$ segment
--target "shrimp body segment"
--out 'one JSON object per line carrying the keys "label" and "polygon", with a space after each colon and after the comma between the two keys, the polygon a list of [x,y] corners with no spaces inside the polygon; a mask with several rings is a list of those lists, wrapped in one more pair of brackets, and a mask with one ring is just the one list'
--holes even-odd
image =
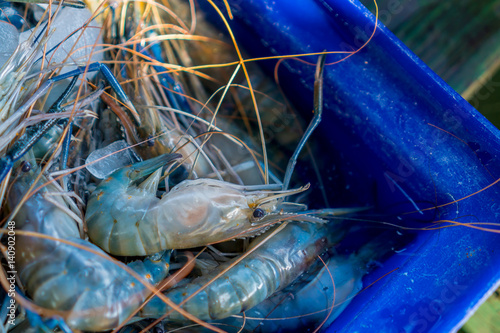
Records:
{"label": "shrimp body segment", "polygon": [[[260,228],[258,224],[272,222],[273,218],[278,219],[281,215],[272,213],[277,210],[276,191],[260,190],[211,179],[185,180],[173,188],[160,199],[156,197],[157,186],[159,178],[159,172],[154,173],[142,184],[138,186],[133,182],[162,166],[165,160],[169,159],[167,154],[118,170],[100,184],[90,197],[87,209],[86,218],[89,236],[92,242],[113,255],[147,255],[167,249],[180,249],[196,247],[228,239],[256,234]],[[258,206],[260,214],[269,214],[265,218],[253,216]]]}
{"label": "shrimp body segment", "polygon": [[[165,295],[178,305],[201,288],[207,287],[187,301],[182,307],[188,312],[203,320],[222,319],[250,309],[263,301],[275,292],[288,286],[298,277],[305,272],[314,260],[330,246],[343,237],[343,232],[333,232],[326,224],[302,223],[289,223],[286,227],[269,240],[236,264],[232,260],[220,266],[208,274],[195,279],[186,285],[168,290]],[[147,318],[159,318],[172,309],[158,298],[154,298],[140,311],[139,316]],[[185,318],[177,312],[173,311],[167,316],[167,320],[177,322],[186,322]],[[224,269],[231,265],[235,265],[216,280],[207,284]],[[251,243],[253,248],[268,236],[264,234]]]}

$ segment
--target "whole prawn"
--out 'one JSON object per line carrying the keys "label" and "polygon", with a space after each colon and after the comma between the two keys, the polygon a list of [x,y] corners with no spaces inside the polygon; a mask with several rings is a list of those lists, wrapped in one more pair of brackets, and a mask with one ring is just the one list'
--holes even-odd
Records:
{"label": "whole prawn", "polygon": [[[45,234],[53,238],[67,240],[99,253],[99,255],[59,241],[40,238],[20,237],[17,244],[18,249],[16,266],[21,281],[36,304],[51,309],[67,311],[65,319],[72,328],[94,331],[106,330],[115,327],[142,303],[150,292],[140,282],[121,267],[115,264],[114,260],[97,247],[81,239],[75,221],[60,207],[67,207],[63,199],[54,195],[52,201],[46,200],[49,193],[57,189],[50,183],[30,196],[14,218],[17,229]],[[9,207],[15,207],[33,184],[39,171],[34,159],[17,165],[17,177],[13,180],[13,184],[8,196]],[[163,279],[168,272],[169,255],[128,264],[145,280],[154,285]],[[42,175],[37,187],[47,182],[46,178]]]}
{"label": "whole prawn", "polygon": [[[258,234],[262,227],[283,218],[278,198],[303,191],[308,187],[287,191],[260,190],[266,187],[254,186],[246,187],[211,179],[185,180],[173,188],[160,199],[155,196],[160,178],[160,172],[165,160],[173,155],[163,155],[158,157],[118,170],[100,184],[89,198],[86,214],[89,239],[107,252],[116,255],[147,255],[167,249],[182,249],[205,245],[227,239]],[[137,181],[155,171],[148,179],[137,187]],[[322,220],[310,217],[314,222]]]}

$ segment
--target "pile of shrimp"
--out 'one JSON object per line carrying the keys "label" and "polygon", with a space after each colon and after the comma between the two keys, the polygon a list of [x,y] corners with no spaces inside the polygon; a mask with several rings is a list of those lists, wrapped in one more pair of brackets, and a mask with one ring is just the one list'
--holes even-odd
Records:
{"label": "pile of shrimp", "polygon": [[[244,55],[233,40],[222,38],[220,32],[205,22],[192,1],[143,1],[68,1],[47,3],[8,4],[1,19],[22,37],[0,71],[0,132],[1,215],[4,227],[2,249],[6,258],[1,282],[6,292],[4,331],[99,331],[128,332],[179,329],[186,331],[292,331],[300,327],[318,330],[332,322],[359,290],[368,262],[383,252],[376,242],[349,256],[335,256],[333,248],[350,229],[336,216],[360,212],[364,207],[307,209],[307,195],[315,189],[293,177],[299,154],[321,118],[322,71],[324,58],[319,57],[315,80],[314,117],[310,124],[295,115],[271,78],[265,78],[256,65],[242,62]],[[57,30],[72,22],[67,38],[55,38]],[[278,117],[285,120],[279,130],[272,126]],[[294,317],[286,320],[263,321],[271,315],[275,318]],[[319,299],[313,306],[302,298]]]}

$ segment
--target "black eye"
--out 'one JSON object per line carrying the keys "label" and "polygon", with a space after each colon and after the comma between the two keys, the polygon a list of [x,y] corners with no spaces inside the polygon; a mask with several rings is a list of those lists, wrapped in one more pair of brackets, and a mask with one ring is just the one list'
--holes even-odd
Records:
{"label": "black eye", "polygon": [[21,168],[22,172],[24,172],[25,173],[30,171],[31,169],[31,164],[29,162],[25,161],[24,161],[22,162],[21,163]]}
{"label": "black eye", "polygon": [[253,213],[253,217],[257,218],[261,218],[264,217],[265,213],[264,210],[263,210],[259,208],[256,209],[255,209]]}

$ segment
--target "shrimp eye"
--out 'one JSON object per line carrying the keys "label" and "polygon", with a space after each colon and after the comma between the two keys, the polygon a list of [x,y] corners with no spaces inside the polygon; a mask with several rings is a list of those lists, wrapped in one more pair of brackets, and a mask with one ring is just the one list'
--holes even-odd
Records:
{"label": "shrimp eye", "polygon": [[264,217],[265,213],[264,210],[263,210],[259,208],[256,209],[255,209],[253,213],[253,217],[257,218],[261,218]]}
{"label": "shrimp eye", "polygon": [[31,164],[29,162],[25,161],[24,160],[21,164],[21,168],[22,172],[24,172],[25,173],[30,171],[31,169]]}

